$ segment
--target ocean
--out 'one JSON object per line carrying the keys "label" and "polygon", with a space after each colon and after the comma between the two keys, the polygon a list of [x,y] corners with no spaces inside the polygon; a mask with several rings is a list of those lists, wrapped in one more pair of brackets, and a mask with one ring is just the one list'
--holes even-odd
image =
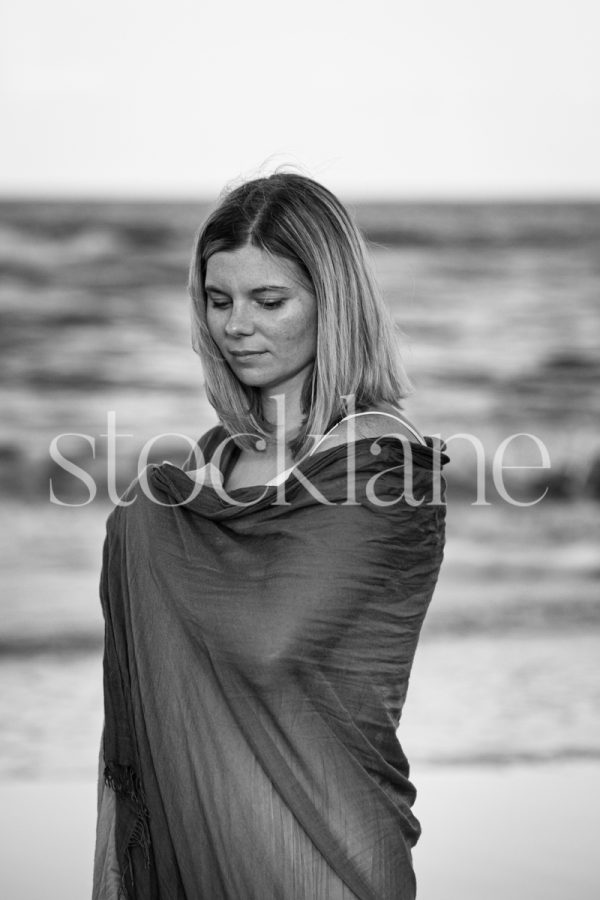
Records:
{"label": "ocean", "polygon": [[[409,760],[425,765],[487,763],[493,766],[600,757],[600,588],[600,203],[375,203],[350,205],[368,239],[378,280],[401,333],[402,351],[414,390],[403,406],[421,432],[443,436],[449,448],[446,557],[418,649],[399,735]],[[195,233],[209,209],[203,203],[53,202],[0,202],[0,366],[3,415],[0,427],[1,612],[0,657],[4,688],[0,701],[0,778],[86,779],[95,773],[102,718],[101,648],[102,630],[98,590],[104,523],[109,510],[106,436],[110,418],[118,431],[116,489],[121,492],[135,475],[141,448],[158,434],[148,460],[182,462],[190,445],[215,420],[203,390],[201,366],[190,345],[187,271]],[[50,458],[51,442],[93,479],[98,491],[92,502],[83,483]],[[504,471],[504,492],[498,485],[498,465],[520,467]]]}

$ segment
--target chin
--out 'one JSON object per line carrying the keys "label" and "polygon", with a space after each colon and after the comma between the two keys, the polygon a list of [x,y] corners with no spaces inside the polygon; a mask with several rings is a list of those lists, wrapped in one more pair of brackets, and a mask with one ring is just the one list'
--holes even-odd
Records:
{"label": "chin", "polygon": [[239,382],[243,385],[247,387],[258,388],[263,388],[263,383],[260,378],[254,378],[246,376],[242,377],[237,376]]}
{"label": "chin", "polygon": [[268,387],[271,381],[258,373],[244,372],[237,372],[233,371],[238,381],[243,385],[248,387],[259,388]]}

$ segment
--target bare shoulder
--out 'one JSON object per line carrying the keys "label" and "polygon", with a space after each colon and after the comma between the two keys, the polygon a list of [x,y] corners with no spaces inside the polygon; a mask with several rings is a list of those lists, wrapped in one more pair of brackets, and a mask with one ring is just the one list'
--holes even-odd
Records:
{"label": "bare shoulder", "polygon": [[421,433],[405,415],[392,407],[385,406],[362,412],[343,420],[330,430],[319,445],[319,450],[325,450],[348,442],[365,438],[375,438],[387,436],[395,436],[419,444]]}

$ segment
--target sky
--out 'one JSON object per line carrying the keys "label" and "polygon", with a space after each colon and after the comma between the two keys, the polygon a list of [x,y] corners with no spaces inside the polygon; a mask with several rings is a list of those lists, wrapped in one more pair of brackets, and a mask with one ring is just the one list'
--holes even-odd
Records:
{"label": "sky", "polygon": [[348,198],[569,196],[600,198],[600,55],[597,50],[600,7],[597,1],[505,0],[502,4],[470,0],[345,0],[304,0],[293,4],[280,0],[232,0],[228,3],[182,0],[106,0],[95,4],[74,0],[4,0],[0,21],[0,195],[210,197],[232,182],[290,164]]}

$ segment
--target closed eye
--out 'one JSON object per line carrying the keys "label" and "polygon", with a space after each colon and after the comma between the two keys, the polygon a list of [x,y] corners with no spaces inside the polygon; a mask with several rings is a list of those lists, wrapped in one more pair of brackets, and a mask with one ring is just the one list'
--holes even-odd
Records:
{"label": "closed eye", "polygon": [[259,301],[260,306],[265,309],[275,309],[282,306],[284,302],[283,298],[282,299],[274,300]]}
{"label": "closed eye", "polygon": [[227,299],[217,299],[209,297],[208,299],[211,307],[215,309],[224,309],[228,307],[231,303],[231,301]]}
{"label": "closed eye", "polygon": [[[259,307],[263,309],[272,310],[281,307],[286,300],[283,299],[274,300],[256,301]],[[217,299],[209,296],[208,301],[211,307],[211,308],[219,310],[228,308],[231,304],[231,301],[227,299]]]}

